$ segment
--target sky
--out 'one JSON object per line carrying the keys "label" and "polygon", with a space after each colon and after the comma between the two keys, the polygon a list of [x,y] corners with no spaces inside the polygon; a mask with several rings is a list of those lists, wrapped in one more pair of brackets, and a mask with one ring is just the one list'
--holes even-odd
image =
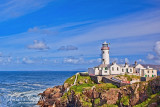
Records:
{"label": "sky", "polygon": [[122,64],[126,62],[132,64],[136,61],[142,64],[151,64],[160,65],[160,0],[1,0],[0,3],[0,71],[71,71],[83,71],[100,64],[101,62],[101,46],[104,41],[110,43],[110,63],[115,62]]}

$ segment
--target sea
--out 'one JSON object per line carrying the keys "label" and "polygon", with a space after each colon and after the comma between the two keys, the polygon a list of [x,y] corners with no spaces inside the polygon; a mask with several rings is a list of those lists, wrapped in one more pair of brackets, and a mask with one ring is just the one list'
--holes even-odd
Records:
{"label": "sea", "polygon": [[40,97],[38,94],[43,92],[46,88],[51,88],[57,85],[62,85],[66,79],[77,73],[79,71],[1,71],[0,74],[0,107],[39,107],[36,105]]}

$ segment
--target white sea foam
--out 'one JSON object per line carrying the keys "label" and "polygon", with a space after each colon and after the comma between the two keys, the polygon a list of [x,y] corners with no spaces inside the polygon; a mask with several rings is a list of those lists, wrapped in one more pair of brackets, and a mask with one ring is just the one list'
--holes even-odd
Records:
{"label": "white sea foam", "polygon": [[[3,107],[5,106],[3,105],[7,105],[7,104],[11,103],[12,106],[14,104],[12,103],[21,104],[25,104],[23,105],[31,104],[36,105],[36,104],[39,100],[40,96],[38,96],[38,94],[43,92],[45,90],[32,90],[34,91],[19,92],[10,93],[6,95],[2,95],[0,98],[0,102],[2,102],[4,103],[0,103],[0,105],[0,107],[2,107],[1,105],[2,105],[4,106]],[[35,105],[34,107],[36,107]]]}

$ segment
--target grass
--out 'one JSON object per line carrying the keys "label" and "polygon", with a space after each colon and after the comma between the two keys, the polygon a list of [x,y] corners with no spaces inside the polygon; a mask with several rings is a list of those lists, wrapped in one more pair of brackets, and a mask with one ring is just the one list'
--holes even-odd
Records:
{"label": "grass", "polygon": [[61,97],[61,101],[63,102],[66,102],[67,98],[67,93],[63,93],[65,94]]}
{"label": "grass", "polygon": [[76,85],[71,87],[70,90],[74,90],[72,91],[77,92],[81,93],[82,92],[84,88],[88,88],[94,86],[94,84],[79,84],[81,85]]}
{"label": "grass", "polygon": [[117,86],[110,83],[103,83],[101,84],[96,84],[95,86],[97,91],[100,92],[104,90],[107,90],[111,88],[117,88]]}
{"label": "grass", "polygon": [[129,96],[123,96],[120,101],[122,104],[126,106],[129,105]]}
{"label": "grass", "polygon": [[72,85],[73,84],[75,79],[75,75],[73,75],[73,76],[67,79],[64,83],[69,83],[67,84]]}
{"label": "grass", "polygon": [[120,78],[122,76],[127,78],[127,81],[132,81],[133,77],[135,79],[140,79],[140,76],[133,75],[129,75],[125,74],[126,75],[119,75],[115,76]]}
{"label": "grass", "polygon": [[[80,76],[80,74],[77,75],[77,80],[76,85],[72,86],[71,86],[74,82],[75,78],[75,75],[69,78],[64,82],[67,83],[72,87],[70,87],[69,91],[62,96],[61,100],[64,102],[67,100],[67,96],[71,94],[71,91],[74,91],[76,95],[78,95],[80,97],[80,101],[82,104],[82,106],[87,107],[92,107],[91,99],[87,98],[86,102],[84,99],[86,99],[86,96],[82,94],[83,90],[88,90],[92,88],[94,85],[96,89],[96,90],[100,92],[100,91],[107,90],[111,88],[116,88],[118,87],[110,83],[106,83],[96,84],[91,80],[90,76]],[[98,98],[94,100],[94,104],[99,104],[100,102],[100,98]],[[114,106],[106,106],[109,107],[116,107]]]}
{"label": "grass", "polygon": [[76,84],[81,84],[79,83],[85,84],[85,83],[89,84],[93,84],[94,83],[91,79],[90,76],[80,76],[80,74],[77,75],[77,80]]}
{"label": "grass", "polygon": [[100,102],[100,98],[98,98],[94,100],[94,104],[99,104]]}
{"label": "grass", "polygon": [[81,103],[82,101],[82,106],[85,107],[92,107],[91,99],[88,100],[90,101],[86,101],[85,102],[84,97],[87,97],[85,95],[81,94],[80,99]]}
{"label": "grass", "polygon": [[148,107],[148,105],[152,103],[157,101],[158,100],[157,97],[158,96],[160,95],[160,91],[159,93],[154,94],[149,97],[148,99],[143,102],[139,104],[134,106],[135,107]]}

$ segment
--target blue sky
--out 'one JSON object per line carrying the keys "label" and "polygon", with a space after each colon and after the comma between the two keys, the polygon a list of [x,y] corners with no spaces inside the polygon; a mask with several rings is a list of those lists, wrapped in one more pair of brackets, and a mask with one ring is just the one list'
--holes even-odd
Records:
{"label": "blue sky", "polygon": [[50,70],[57,71],[63,70],[67,71],[80,70],[85,70],[89,67],[93,67],[101,63],[101,53],[100,49],[103,42],[106,41],[110,43],[110,62],[116,61],[118,63],[123,63],[127,62],[131,64],[136,60],[138,63],[153,64],[160,64],[160,0],[11,0],[1,0],[0,3],[0,71],[10,71],[41,70]]}

